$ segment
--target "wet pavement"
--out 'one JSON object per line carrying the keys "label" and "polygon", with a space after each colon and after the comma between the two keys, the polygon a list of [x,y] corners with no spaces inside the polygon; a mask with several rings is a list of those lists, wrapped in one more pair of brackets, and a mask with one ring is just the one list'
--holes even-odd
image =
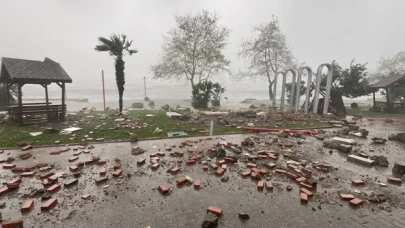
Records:
{"label": "wet pavement", "polygon": [[[41,163],[53,164],[51,171],[60,176],[59,184],[73,177],[69,169],[71,165],[89,160],[95,155],[108,162],[104,165],[92,164],[83,166],[77,185],[70,187],[63,187],[51,196],[59,201],[57,205],[48,212],[41,212],[41,195],[30,197],[30,192],[43,186],[38,174],[45,173],[37,171],[36,177],[24,177],[18,190],[11,191],[0,197],[0,204],[6,202],[5,208],[0,208],[3,220],[24,219],[24,227],[157,227],[200,227],[208,206],[215,206],[223,209],[223,215],[220,219],[218,227],[405,227],[404,212],[405,204],[404,187],[389,184],[385,187],[379,186],[378,181],[386,183],[386,178],[390,176],[393,162],[405,163],[405,143],[389,141],[384,145],[371,144],[373,136],[386,138],[389,134],[403,131],[405,127],[403,122],[386,123],[380,120],[370,121],[365,119],[357,123],[371,132],[366,140],[354,137],[361,145],[357,147],[369,155],[383,155],[388,157],[389,167],[366,167],[347,161],[346,154],[337,151],[322,147],[322,141],[307,136],[305,140],[297,138],[281,139],[296,144],[299,140],[304,143],[291,148],[301,158],[310,163],[318,162],[327,163],[335,168],[334,172],[326,173],[313,171],[314,178],[318,180],[318,186],[314,195],[307,205],[300,203],[299,184],[283,175],[270,172],[264,178],[270,179],[275,187],[273,191],[257,191],[256,185],[257,181],[241,177],[241,172],[247,169],[243,157],[235,164],[228,163],[224,176],[229,176],[228,182],[222,182],[220,177],[216,176],[212,168],[207,172],[203,172],[201,164],[189,165],[185,164],[187,158],[198,153],[187,153],[187,148],[204,149],[203,155],[207,155],[207,149],[217,142],[231,142],[239,144],[247,136],[259,136],[264,143],[271,135],[263,134],[226,135],[224,140],[216,136],[211,140],[204,140],[189,147],[177,148],[185,139],[174,139],[143,141],[137,144],[123,143],[95,144],[88,154],[80,153],[78,161],[68,162],[75,151],[71,150],[57,155],[48,154],[63,147],[37,148],[30,150],[33,156],[26,160],[22,160],[17,156],[24,153],[19,150],[9,150],[0,155],[0,160],[12,156],[17,159],[13,163],[20,167]],[[385,192],[388,202],[375,204],[366,201],[363,207],[355,209],[339,199],[338,191],[355,194],[354,189],[362,191],[371,190]],[[201,188],[196,191],[192,185],[176,186],[176,179],[187,176],[201,180]],[[160,151],[165,152],[165,156],[160,158],[160,166],[156,171],[151,170],[150,154]],[[34,208],[29,213],[21,214],[20,209],[22,203],[31,198],[34,199]],[[99,169],[107,166],[108,181],[99,185],[95,184],[95,179],[99,178]],[[6,183],[18,175],[3,169],[0,173],[1,183]],[[118,162],[122,164],[123,174],[121,178],[113,177],[113,165]],[[171,157],[165,148],[175,144],[173,151],[184,151],[184,157]],[[169,195],[162,195],[156,187],[160,184],[164,184],[173,189]],[[366,187],[352,187],[350,181],[354,179],[366,180]],[[131,148],[138,145],[148,151],[144,154],[132,155]],[[261,143],[258,149],[265,149],[283,152],[276,144],[269,146]],[[286,159],[282,154],[276,162],[277,167],[286,167]],[[181,171],[174,176],[166,171],[173,166],[181,167]],[[245,221],[238,218],[239,211],[250,214],[250,219]],[[136,162],[142,158],[146,158],[146,163],[139,167]],[[268,160],[256,162],[260,166],[269,162]],[[90,194],[90,199],[81,199],[84,194]],[[293,191],[285,191],[288,185],[293,187]],[[186,139],[199,141],[201,137]],[[328,134],[339,129],[329,129]],[[356,197],[364,199],[363,194]]]}

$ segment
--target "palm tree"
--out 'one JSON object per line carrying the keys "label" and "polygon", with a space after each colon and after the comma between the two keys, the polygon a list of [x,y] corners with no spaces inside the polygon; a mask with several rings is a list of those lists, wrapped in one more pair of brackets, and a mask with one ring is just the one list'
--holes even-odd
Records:
{"label": "palm tree", "polygon": [[127,36],[123,34],[122,35],[118,34],[112,34],[109,39],[102,37],[98,37],[99,43],[95,48],[96,51],[102,52],[106,51],[109,52],[110,56],[114,56],[115,61],[116,81],[118,89],[119,95],[119,107],[120,113],[122,113],[123,103],[122,99],[124,90],[125,80],[124,70],[125,68],[125,63],[122,58],[127,54],[131,55],[139,52],[135,49],[129,49],[132,44],[132,39],[131,41],[127,40]]}

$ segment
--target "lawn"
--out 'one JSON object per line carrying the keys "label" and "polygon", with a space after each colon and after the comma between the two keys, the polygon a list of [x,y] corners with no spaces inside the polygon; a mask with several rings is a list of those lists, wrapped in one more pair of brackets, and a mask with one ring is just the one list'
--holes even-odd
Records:
{"label": "lawn", "polygon": [[[113,121],[119,117],[110,117],[105,120],[100,120],[99,115],[106,112],[93,112],[89,114],[78,113],[76,122],[70,119],[64,123],[46,123],[35,125],[26,125],[22,126],[11,123],[0,124],[0,148],[15,147],[18,143],[30,141],[35,145],[53,145],[55,141],[60,141],[60,145],[76,143],[79,143],[87,136],[94,139],[99,138],[103,138],[107,141],[130,140],[131,133],[136,135],[139,139],[167,137],[167,132],[172,131],[187,131],[189,136],[206,135],[199,132],[201,130],[205,130],[208,132],[209,128],[210,118],[200,118],[194,121],[178,120],[171,120],[166,117],[165,111],[155,110],[140,110],[138,111],[129,111],[128,115],[132,118],[128,123],[147,123],[147,126],[138,129],[115,127],[118,122]],[[41,131],[43,127],[52,127],[59,130],[73,126],[83,128],[81,131],[75,132],[77,138],[72,140],[72,135],[61,135],[57,133],[46,133],[34,137],[28,133]],[[278,128],[289,129],[294,129],[317,128],[328,127],[330,125],[314,120],[304,123],[288,124]],[[214,134],[218,135],[232,133],[243,133],[242,129],[234,127],[228,127],[216,123],[214,126]],[[158,127],[164,132],[156,134],[152,133]],[[154,117],[146,117],[147,113],[155,115]],[[198,131],[191,131],[194,127]]]}
{"label": "lawn", "polygon": [[346,107],[347,115],[362,115],[363,117],[374,118],[405,118],[405,114],[398,114],[382,112],[377,112],[369,111],[368,109],[360,107],[356,109],[351,109],[350,107]]}

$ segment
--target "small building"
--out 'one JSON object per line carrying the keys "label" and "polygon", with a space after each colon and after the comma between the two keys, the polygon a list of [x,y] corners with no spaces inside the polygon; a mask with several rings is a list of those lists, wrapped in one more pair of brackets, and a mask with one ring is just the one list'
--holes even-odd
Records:
{"label": "small building", "polygon": [[391,111],[400,112],[405,112],[405,103],[398,102],[394,101],[390,95],[390,91],[392,88],[405,87],[405,74],[391,74],[391,75],[382,79],[378,82],[372,85],[370,85],[371,88],[380,89],[384,89],[386,94],[386,102],[376,101],[375,96],[375,92],[373,92],[373,110],[376,111],[386,111],[393,112]]}
{"label": "small building", "polygon": [[[65,94],[65,83],[72,83],[72,80],[59,63],[47,58],[42,61],[8,58],[2,57],[1,62],[0,83],[5,84],[7,92],[6,94],[7,108],[11,120],[23,124],[35,122],[58,121],[64,121],[66,113]],[[22,87],[27,84],[34,84],[41,85],[45,91],[45,103],[22,103]],[[48,90],[48,85],[55,82],[61,89],[61,104],[55,104],[49,103]],[[18,103],[16,104],[10,105],[9,91],[13,85],[16,85],[18,89]]]}

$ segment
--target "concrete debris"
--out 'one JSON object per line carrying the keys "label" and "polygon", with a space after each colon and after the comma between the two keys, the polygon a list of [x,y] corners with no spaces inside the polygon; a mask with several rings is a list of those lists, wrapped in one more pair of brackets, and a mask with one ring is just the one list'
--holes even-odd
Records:
{"label": "concrete debris", "polygon": [[223,176],[221,179],[222,182],[228,182],[229,180],[229,176]]}
{"label": "concrete debris", "polygon": [[372,166],[374,163],[374,161],[370,159],[365,158],[355,155],[349,155],[347,159],[349,161],[365,165],[370,166]]}
{"label": "concrete debris", "polygon": [[250,219],[250,217],[247,213],[241,212],[239,214],[238,212],[238,217],[241,219],[246,220]]}
{"label": "concrete debris", "polygon": [[343,138],[339,137],[334,137],[332,140],[332,142],[340,144],[345,144],[352,145],[356,144],[356,141],[352,139]]}
{"label": "concrete debris", "polygon": [[209,212],[205,215],[204,220],[201,227],[204,228],[211,228],[216,227],[216,226],[218,222],[218,217],[212,213],[210,212]]}
{"label": "concrete debris", "polygon": [[399,133],[397,134],[393,134],[388,137],[389,140],[397,140],[405,143],[405,133]]}
{"label": "concrete debris", "polygon": [[401,177],[405,175],[405,165],[400,164],[396,163],[395,163],[392,169],[392,173],[394,176]]}
{"label": "concrete debris", "polygon": [[371,138],[373,141],[373,143],[380,144],[386,144],[384,143],[388,140],[382,138],[376,137]]}
{"label": "concrete debris", "polygon": [[370,158],[370,159],[374,160],[376,165],[383,167],[388,167],[389,165],[389,163],[387,157],[380,155],[382,156],[374,156]]}

